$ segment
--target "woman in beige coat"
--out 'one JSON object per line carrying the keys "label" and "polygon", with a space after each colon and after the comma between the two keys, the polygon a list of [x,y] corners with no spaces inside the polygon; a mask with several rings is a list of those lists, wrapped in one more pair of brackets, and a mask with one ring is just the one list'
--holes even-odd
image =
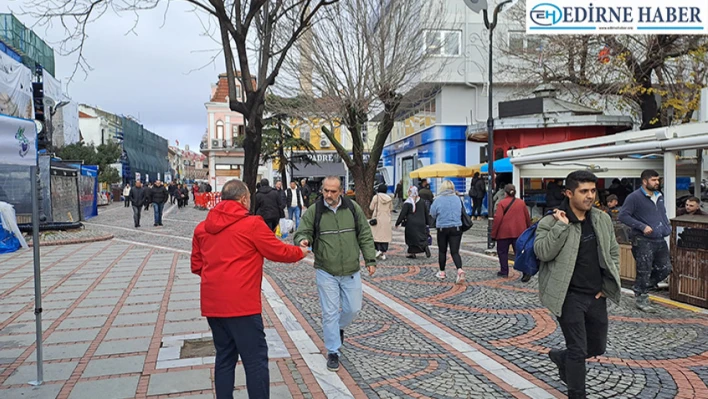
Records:
{"label": "woman in beige coat", "polygon": [[377,194],[373,197],[369,208],[373,211],[372,215],[372,219],[376,219],[376,224],[371,226],[376,249],[376,257],[382,260],[386,259],[386,254],[389,244],[392,240],[392,233],[391,218],[393,198],[387,194],[387,185],[381,184],[377,190]]}

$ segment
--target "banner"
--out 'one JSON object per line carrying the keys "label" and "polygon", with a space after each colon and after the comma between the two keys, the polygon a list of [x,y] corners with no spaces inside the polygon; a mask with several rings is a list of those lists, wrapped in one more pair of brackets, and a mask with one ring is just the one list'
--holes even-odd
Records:
{"label": "banner", "polygon": [[0,115],[0,163],[4,164],[26,166],[35,166],[37,162],[36,137],[36,127],[34,121],[21,119],[4,115]]}
{"label": "banner", "polygon": [[136,172],[135,175],[135,179],[136,183],[137,181],[141,181],[141,174],[138,172]]}
{"label": "banner", "polygon": [[25,119],[34,119],[33,99],[32,88],[32,73],[30,69],[13,59],[5,53],[0,52],[0,114],[12,116]]}
{"label": "banner", "polygon": [[674,0],[670,2],[651,0],[638,1],[634,0],[600,0],[581,2],[574,0],[526,0],[526,34],[563,35],[622,35],[655,34],[678,35],[708,35],[708,1]]}

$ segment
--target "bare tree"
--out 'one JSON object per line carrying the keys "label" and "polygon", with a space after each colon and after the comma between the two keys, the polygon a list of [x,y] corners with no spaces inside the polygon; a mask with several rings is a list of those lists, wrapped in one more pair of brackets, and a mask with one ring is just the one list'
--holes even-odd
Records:
{"label": "bare tree", "polygon": [[[399,110],[407,105],[404,95],[436,73],[445,64],[440,58],[434,63],[430,55],[424,51],[423,31],[439,29],[443,16],[442,2],[429,2],[414,0],[349,0],[329,7],[322,12],[322,19],[303,40],[286,67],[291,76],[301,76],[297,100],[284,101],[286,114],[293,115],[299,114],[305,120],[316,118],[327,122],[321,129],[351,172],[355,183],[356,202],[367,205],[373,194],[377,166]],[[377,114],[378,128],[372,145],[368,148],[363,136],[363,129],[370,116]],[[342,126],[350,136],[352,145],[351,155],[334,133],[334,128]],[[365,162],[365,153],[369,149],[369,158]],[[368,215],[368,207],[363,206]]]}
{"label": "bare tree", "polygon": [[[260,155],[264,113],[264,106],[267,90],[274,84],[288,53],[293,47],[300,36],[312,26],[316,13],[340,0],[179,0],[194,6],[194,11],[199,15],[206,16],[219,27],[215,31],[221,46],[229,84],[229,105],[231,110],[243,114],[246,123],[245,130],[246,135],[243,143],[245,155],[243,180],[254,194]],[[140,11],[154,9],[163,5],[167,11],[171,0],[29,0],[26,12],[38,19],[40,24],[58,23],[65,29],[66,37],[60,48],[61,53],[75,55],[77,59],[75,72],[80,69],[88,71],[90,67],[83,53],[85,41],[87,40],[86,27],[110,10],[120,13],[134,13],[137,26]],[[240,79],[244,94],[243,99],[237,95],[236,79]]]}
{"label": "bare tree", "polygon": [[[690,121],[699,104],[700,89],[706,86],[708,58],[708,37],[704,35],[637,35],[597,36],[590,35],[574,36],[563,35],[529,36],[501,46],[505,61],[500,66],[500,72],[512,76],[519,82],[555,83],[594,105],[600,100],[610,99],[613,106],[636,115],[643,129]],[[515,7],[510,13],[510,20],[518,26],[523,27],[524,12],[523,7]]]}

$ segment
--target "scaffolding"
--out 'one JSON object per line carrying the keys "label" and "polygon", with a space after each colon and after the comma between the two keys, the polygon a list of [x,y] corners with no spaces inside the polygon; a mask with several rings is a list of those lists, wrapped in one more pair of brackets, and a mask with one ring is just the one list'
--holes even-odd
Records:
{"label": "scaffolding", "polygon": [[51,75],[55,77],[55,65],[54,50],[30,29],[25,26],[13,14],[0,14],[0,40],[10,49],[17,53],[21,58],[21,62],[34,71],[37,63],[39,65]]}

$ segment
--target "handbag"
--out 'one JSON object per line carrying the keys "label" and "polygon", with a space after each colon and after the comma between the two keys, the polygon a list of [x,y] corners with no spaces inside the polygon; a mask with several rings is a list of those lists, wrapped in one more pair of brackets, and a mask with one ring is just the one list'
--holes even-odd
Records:
{"label": "handbag", "polygon": [[462,224],[460,228],[462,232],[468,231],[473,225],[473,223],[470,216],[466,213],[464,205],[464,203],[460,200],[462,205],[461,210],[461,220]]}
{"label": "handbag", "polygon": [[[369,220],[369,224],[372,226],[376,226],[378,224],[377,219],[376,217],[373,218]],[[377,199],[374,212],[374,216],[378,216],[377,215],[378,213],[378,210],[379,198],[377,194]]]}

